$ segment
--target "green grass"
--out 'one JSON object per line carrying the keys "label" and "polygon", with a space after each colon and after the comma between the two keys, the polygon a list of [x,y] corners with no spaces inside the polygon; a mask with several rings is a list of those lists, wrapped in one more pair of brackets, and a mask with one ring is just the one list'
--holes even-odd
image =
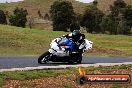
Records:
{"label": "green grass", "polygon": [[116,50],[121,51],[125,54],[123,55],[130,55],[131,57],[132,53],[132,36],[118,35],[107,35],[103,34],[105,35],[100,34],[96,34],[94,35],[87,35],[87,39],[88,38],[94,42],[94,46],[100,47],[103,48]]}
{"label": "green grass", "polygon": [[[36,71],[19,71],[15,72],[15,75],[14,72],[6,72],[3,74],[7,76],[4,77],[10,78],[8,79],[21,80],[26,80],[39,78],[44,77],[49,77],[56,76],[62,74],[71,74],[72,73],[76,70],[75,69],[71,69],[67,70],[50,70]],[[73,70],[74,70],[73,72],[72,70]]]}
{"label": "green grass", "polygon": [[121,84],[113,84],[111,88],[121,88],[122,87]]}
{"label": "green grass", "polygon": [[129,69],[132,65],[123,65],[119,66],[113,66],[113,68],[122,69]]}
{"label": "green grass", "polygon": [[[45,51],[47,51],[50,46],[49,45],[53,38],[59,37],[63,35],[63,34],[67,34],[69,32],[63,32],[42,30],[33,29],[25,28],[16,27],[4,25],[0,25],[0,55],[39,55]],[[101,55],[112,56],[116,55],[121,56],[132,56],[132,36],[118,35],[111,35],[95,34],[91,34],[85,33],[87,39],[93,41],[93,45],[96,52],[92,52],[89,54],[94,55]],[[101,51],[103,50],[96,50],[96,48],[100,48],[104,49],[109,53],[103,52]],[[119,51],[124,52],[121,54],[115,54],[119,52]],[[109,51],[110,49],[114,50],[115,53],[110,53],[114,51]]]}
{"label": "green grass", "polygon": [[29,55],[38,54],[42,53],[42,52],[47,50],[49,47],[49,45],[52,39],[56,38],[54,37],[58,37],[63,34],[65,33],[61,32],[57,32],[47,31],[42,31],[33,29],[31,30],[27,28],[24,29],[22,28],[7,26],[0,25],[0,42],[1,40],[0,45],[0,54],[3,55],[11,55],[9,54],[16,55],[22,55],[26,54]]}
{"label": "green grass", "polygon": [[1,87],[4,83],[5,85],[5,80],[2,78],[0,78],[0,85]]}
{"label": "green grass", "polygon": [[85,68],[86,74],[94,74],[94,71],[97,71],[101,72],[110,73],[114,70],[116,69],[125,70],[131,70],[132,66],[131,64],[129,65],[122,65],[118,66],[120,65],[110,66],[106,66],[108,67],[101,66],[97,67],[91,66],[87,68]]}

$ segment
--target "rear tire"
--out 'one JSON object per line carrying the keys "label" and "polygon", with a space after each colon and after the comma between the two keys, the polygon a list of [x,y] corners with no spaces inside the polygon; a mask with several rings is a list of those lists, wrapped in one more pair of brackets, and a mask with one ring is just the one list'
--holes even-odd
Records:
{"label": "rear tire", "polygon": [[82,60],[82,54],[78,54],[80,55],[76,55],[72,56],[68,62],[70,64],[75,64],[73,63],[81,64]]}
{"label": "rear tire", "polygon": [[76,64],[81,64],[82,60],[82,55],[79,55],[76,61],[78,63]]}
{"label": "rear tire", "polygon": [[75,60],[72,59],[67,62],[70,64],[74,64]]}
{"label": "rear tire", "polygon": [[49,60],[49,58],[51,53],[48,51],[44,53],[38,58],[38,63],[41,64],[47,63]]}

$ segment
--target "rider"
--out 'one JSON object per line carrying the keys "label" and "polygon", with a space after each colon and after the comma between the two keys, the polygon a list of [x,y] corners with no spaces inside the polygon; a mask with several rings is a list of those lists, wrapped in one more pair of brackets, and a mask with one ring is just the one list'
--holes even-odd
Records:
{"label": "rider", "polygon": [[81,30],[75,30],[71,33],[66,35],[61,36],[64,37],[69,38],[75,43],[82,43],[84,41],[85,37],[86,36],[79,31]]}
{"label": "rider", "polygon": [[81,30],[74,30],[72,33],[65,35],[62,36],[63,39],[63,37],[70,38],[76,45],[78,51],[80,45],[81,44],[84,42],[85,37],[86,36],[79,31]]}

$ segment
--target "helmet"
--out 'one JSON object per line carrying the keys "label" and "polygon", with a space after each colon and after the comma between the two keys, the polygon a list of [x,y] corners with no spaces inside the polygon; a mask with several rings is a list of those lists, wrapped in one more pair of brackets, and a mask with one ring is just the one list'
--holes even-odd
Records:
{"label": "helmet", "polygon": [[72,35],[75,35],[73,36],[81,34],[80,30],[75,30],[72,32]]}

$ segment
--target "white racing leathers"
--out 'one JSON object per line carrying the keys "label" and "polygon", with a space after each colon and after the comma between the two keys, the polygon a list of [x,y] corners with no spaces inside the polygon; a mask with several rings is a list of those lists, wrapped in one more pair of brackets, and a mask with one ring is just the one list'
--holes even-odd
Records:
{"label": "white racing leathers", "polygon": [[[50,49],[48,51],[54,55],[62,57],[65,56],[69,56],[69,52],[65,50],[65,47],[60,47],[62,48],[58,47],[58,42],[62,40],[62,38],[57,38],[53,40],[52,41],[50,45]],[[86,39],[84,39],[85,41],[81,44],[79,45],[79,49],[83,49],[83,51],[89,50],[92,49],[92,44],[94,43]]]}

